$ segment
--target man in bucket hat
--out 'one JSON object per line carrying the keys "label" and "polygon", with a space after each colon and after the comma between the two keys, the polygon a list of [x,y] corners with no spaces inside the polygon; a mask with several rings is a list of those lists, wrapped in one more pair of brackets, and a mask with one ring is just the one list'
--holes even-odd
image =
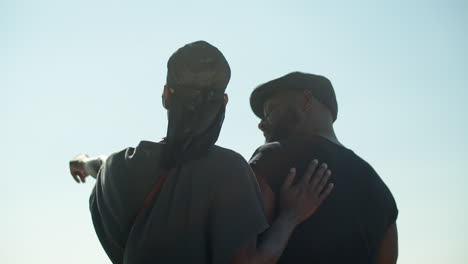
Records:
{"label": "man in bucket hat", "polygon": [[335,185],[335,190],[312,217],[308,219],[295,229],[279,263],[325,263],[329,264],[356,263],[373,263],[384,264],[396,263],[398,252],[398,244],[396,222],[398,211],[394,198],[385,184],[371,166],[352,151],[343,146],[338,140],[333,128],[333,124],[337,118],[338,106],[334,90],[330,81],[323,76],[299,72],[294,72],[260,85],[253,90],[250,99],[252,109],[256,116],[260,118],[259,128],[265,136],[266,144],[257,149],[250,160],[250,164],[260,182],[269,220],[276,219],[280,188],[284,173],[291,167],[296,167],[300,176],[310,159],[317,159],[326,163],[333,172],[331,180]]}

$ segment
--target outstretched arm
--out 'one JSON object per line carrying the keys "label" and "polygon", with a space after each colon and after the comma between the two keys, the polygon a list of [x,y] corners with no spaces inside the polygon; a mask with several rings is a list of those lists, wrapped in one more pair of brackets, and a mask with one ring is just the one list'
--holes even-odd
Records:
{"label": "outstretched arm", "polygon": [[327,184],[331,171],[327,169],[327,165],[323,164],[317,168],[318,161],[314,160],[311,163],[301,181],[296,184],[292,184],[296,173],[295,169],[291,169],[281,189],[280,198],[280,212],[277,217],[273,221],[270,228],[263,233],[260,240],[256,239],[249,241],[236,251],[230,263],[232,264],[241,263],[276,263],[282,254],[295,227],[303,221],[311,216],[331,192],[334,184]]}
{"label": "outstretched arm", "polygon": [[95,157],[90,157],[85,154],[80,154],[73,159],[69,161],[70,172],[73,177],[77,183],[85,182],[86,177],[90,176],[96,178],[100,168],[105,162],[108,157],[103,155]]}

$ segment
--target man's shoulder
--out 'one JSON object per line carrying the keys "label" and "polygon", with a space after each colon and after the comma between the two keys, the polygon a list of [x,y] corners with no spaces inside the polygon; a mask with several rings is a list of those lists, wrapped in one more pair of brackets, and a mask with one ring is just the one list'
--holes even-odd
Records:
{"label": "man's shoulder", "polygon": [[[154,166],[154,161],[159,159],[161,157],[164,145],[164,142],[155,142],[143,140],[135,147],[129,147],[114,153],[109,156],[108,161],[111,163],[115,163],[132,167],[136,165],[143,168],[148,162],[148,165]],[[235,151],[230,149],[215,145],[210,148],[209,154],[194,162],[198,162],[202,161],[202,163],[208,162],[210,164],[222,164],[225,166],[230,167],[241,164],[242,166],[247,163],[241,155]]]}
{"label": "man's shoulder", "polygon": [[354,171],[358,171],[362,173],[362,175],[371,176],[378,176],[377,172],[375,170],[371,164],[359,155],[352,151],[350,149],[347,155],[347,162],[351,165],[349,165]]}
{"label": "man's shoulder", "polygon": [[155,156],[157,156],[161,153],[162,149],[162,144],[160,143],[142,140],[135,147],[128,147],[121,150],[113,153],[107,158],[106,162],[106,167],[108,171],[125,171],[131,168],[136,165],[142,166],[145,161],[149,161],[152,163],[154,163]]}
{"label": "man's shoulder", "polygon": [[147,152],[160,152],[162,148],[164,145],[164,143],[160,142],[156,142],[144,140],[142,140],[136,147],[137,150],[139,150]]}
{"label": "man's shoulder", "polygon": [[266,143],[257,148],[257,151],[265,152],[272,151],[279,149],[283,147],[287,141],[275,141],[277,142],[272,142]]}
{"label": "man's shoulder", "polygon": [[306,150],[319,150],[332,149],[338,152],[348,152],[349,150],[342,146],[336,144],[320,136],[311,136],[309,137],[297,137],[284,140],[266,143],[257,148],[254,154],[261,153],[283,152],[285,153],[298,152]]}
{"label": "man's shoulder", "polygon": [[211,150],[213,154],[219,154],[225,156],[240,156],[240,154],[235,151],[231,149],[227,148],[217,145],[213,145]]}
{"label": "man's shoulder", "polygon": [[226,148],[216,145],[214,145],[210,151],[209,155],[208,155],[210,160],[219,164],[223,164],[225,166],[229,168],[236,167],[244,167],[248,165],[246,160],[242,157],[242,155],[235,151],[231,149]]}
{"label": "man's shoulder", "polygon": [[339,154],[341,157],[341,153],[347,153],[349,150],[343,147],[339,147],[332,143],[318,136],[292,138],[285,140],[267,143],[258,147],[251,157],[250,162],[251,164],[261,160],[266,160],[270,161],[285,158],[297,161],[303,159],[303,156],[311,159],[318,153],[333,153],[332,157]]}
{"label": "man's shoulder", "polygon": [[277,142],[272,142],[266,143],[258,147],[254,152],[249,160],[249,163],[254,162],[254,161],[259,159],[260,158],[265,158],[266,156],[273,155],[280,155],[281,152],[285,150],[285,146],[287,146],[289,142],[285,141],[275,141]]}
{"label": "man's shoulder", "polygon": [[392,194],[390,190],[384,181],[378,173],[370,163],[358,155],[353,152],[352,155],[352,163],[349,167],[352,169],[353,173],[347,176],[353,176],[351,180],[358,184],[353,185],[359,188],[361,194],[365,197],[367,201],[374,203],[375,202],[382,202],[389,203],[391,207],[395,207],[395,202]]}

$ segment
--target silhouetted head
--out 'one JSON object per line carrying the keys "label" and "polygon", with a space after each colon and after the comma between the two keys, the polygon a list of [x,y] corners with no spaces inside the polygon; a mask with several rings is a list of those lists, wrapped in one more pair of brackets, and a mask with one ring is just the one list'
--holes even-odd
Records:
{"label": "silhouetted head", "polygon": [[162,163],[164,167],[170,168],[181,164],[185,161],[201,156],[217,141],[224,118],[225,106],[229,100],[224,92],[229,82],[231,73],[229,65],[222,53],[215,47],[204,41],[198,41],[186,45],[175,52],[170,58],[167,64],[167,79],[163,94],[163,105],[168,111],[168,127]]}
{"label": "silhouetted head", "polygon": [[266,141],[269,142],[287,139],[294,136],[299,136],[312,133],[319,130],[326,130],[332,126],[337,117],[338,109],[335,93],[330,81],[323,76],[298,72],[293,72],[279,78],[260,85],[254,89],[250,97],[250,101],[253,112],[260,118],[259,129],[263,131]]}

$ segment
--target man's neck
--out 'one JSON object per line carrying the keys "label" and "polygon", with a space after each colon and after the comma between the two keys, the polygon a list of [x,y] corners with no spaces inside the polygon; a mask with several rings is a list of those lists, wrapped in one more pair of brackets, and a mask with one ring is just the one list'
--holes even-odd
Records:
{"label": "man's neck", "polygon": [[319,127],[311,128],[307,130],[305,130],[303,136],[308,137],[314,136],[318,136],[322,137],[335,144],[339,146],[343,146],[338,140],[336,135],[332,126],[328,127]]}
{"label": "man's neck", "polygon": [[331,131],[334,133],[325,133],[319,132],[315,133],[316,136],[320,136],[339,146],[343,146],[339,141],[336,136],[334,132],[335,131]]}

